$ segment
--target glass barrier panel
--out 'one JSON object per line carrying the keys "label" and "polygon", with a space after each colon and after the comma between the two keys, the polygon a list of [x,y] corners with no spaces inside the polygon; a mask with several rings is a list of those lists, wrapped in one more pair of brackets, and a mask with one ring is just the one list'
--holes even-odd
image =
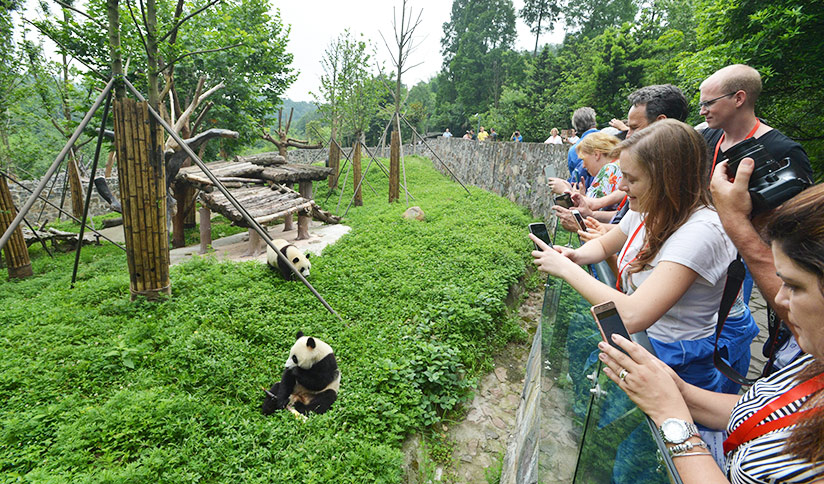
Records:
{"label": "glass barrier panel", "polygon": [[[600,370],[597,345],[602,338],[590,312],[591,304],[562,280],[549,278],[546,285],[542,318],[542,349],[543,353],[540,448],[538,466],[538,483],[630,483],[634,484],[680,482],[669,459],[664,459],[659,449],[665,449],[658,435],[652,433],[649,419]],[[603,263],[589,268],[595,277],[608,284],[614,284],[614,275],[607,264]],[[555,235],[555,244],[577,246],[577,237],[559,228]]]}

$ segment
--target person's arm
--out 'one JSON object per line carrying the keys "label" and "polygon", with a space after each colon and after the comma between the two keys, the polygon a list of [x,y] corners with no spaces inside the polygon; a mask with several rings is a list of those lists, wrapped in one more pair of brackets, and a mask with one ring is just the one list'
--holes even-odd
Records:
{"label": "person's arm", "polygon": [[751,158],[745,158],[739,165],[734,182],[729,181],[726,161],[717,165],[713,174],[710,186],[714,204],[725,231],[743,258],[756,284],[767,302],[782,320],[787,320],[788,314],[786,309],[775,304],[775,298],[782,284],[781,279],[777,276],[771,249],[761,237],[750,219],[752,204],[748,188],[750,177],[753,171],[754,164]]}
{"label": "person's arm", "polygon": [[566,180],[560,178],[554,177],[549,177],[547,180],[547,184],[552,192],[558,194],[562,194],[567,191],[572,191],[572,185]]}
{"label": "person's arm", "polygon": [[[598,346],[602,353],[598,356],[604,363],[604,373],[624,391],[631,400],[659,426],[668,418],[675,418],[691,422],[695,421],[688,402],[681,394],[679,384],[673,379],[674,371],[662,362],[651,355],[641,346],[616,334],[612,340],[625,350],[627,355],[602,341]],[[712,484],[729,482],[709,452],[697,447],[690,452],[706,454],[676,457],[672,459],[682,481],[686,484]],[[739,399],[736,395],[720,394],[703,390],[700,398],[705,398],[715,403],[713,422],[723,422],[719,428],[725,428],[735,402],[729,404],[732,399]],[[618,378],[622,370],[626,370],[625,378]],[[698,438],[692,437],[688,440],[694,443],[698,442]]]}
{"label": "person's arm", "polygon": [[[609,301],[613,301],[627,328],[632,333],[640,332],[650,327],[678,301],[699,276],[696,272],[683,265],[674,262],[666,261],[659,263],[645,281],[629,296],[595,279],[578,265],[591,262],[586,258],[594,254],[593,250],[600,244],[600,260],[604,260],[610,253],[617,238],[626,238],[626,234],[621,231],[612,230],[605,235],[589,242],[575,251],[576,255],[563,254],[557,249],[553,250],[541,242],[542,251],[536,251],[532,253],[539,270],[563,279],[593,305]],[[530,234],[533,241],[538,239]]]}

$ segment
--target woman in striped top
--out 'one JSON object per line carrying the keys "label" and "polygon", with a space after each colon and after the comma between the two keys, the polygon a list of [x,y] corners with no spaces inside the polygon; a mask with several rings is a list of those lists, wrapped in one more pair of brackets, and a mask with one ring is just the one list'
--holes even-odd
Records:
{"label": "woman in striped top", "polygon": [[[757,382],[742,396],[710,392],[688,384],[636,344],[618,336],[614,339],[630,356],[601,343],[602,359],[607,365],[605,373],[623,389],[633,401],[659,425],[684,483],[807,483],[824,484],[824,317],[824,184],[804,191],[777,210],[767,228],[778,276],[784,283],[776,298],[776,304],[788,310],[788,325],[806,354],[778,372]],[[694,421],[715,429],[726,429],[730,434],[724,444],[727,460],[726,473],[718,467],[691,426]],[[670,430],[684,428],[685,432],[668,432],[667,425]],[[740,182],[746,190],[748,179]]]}

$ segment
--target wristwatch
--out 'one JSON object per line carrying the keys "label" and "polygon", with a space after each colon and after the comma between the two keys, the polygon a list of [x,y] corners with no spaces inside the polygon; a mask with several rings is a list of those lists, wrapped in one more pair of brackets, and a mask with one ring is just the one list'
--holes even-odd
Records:
{"label": "wristwatch", "polygon": [[659,428],[660,435],[666,443],[673,444],[682,444],[688,439],[693,436],[699,436],[698,430],[695,424],[680,419],[672,418],[668,418],[663,422]]}

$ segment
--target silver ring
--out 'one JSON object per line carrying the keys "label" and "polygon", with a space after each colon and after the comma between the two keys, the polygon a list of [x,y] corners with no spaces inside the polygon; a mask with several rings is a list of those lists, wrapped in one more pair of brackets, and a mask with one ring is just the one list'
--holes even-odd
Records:
{"label": "silver ring", "polygon": [[618,376],[622,381],[623,381],[628,374],[629,373],[625,368],[621,370]]}

